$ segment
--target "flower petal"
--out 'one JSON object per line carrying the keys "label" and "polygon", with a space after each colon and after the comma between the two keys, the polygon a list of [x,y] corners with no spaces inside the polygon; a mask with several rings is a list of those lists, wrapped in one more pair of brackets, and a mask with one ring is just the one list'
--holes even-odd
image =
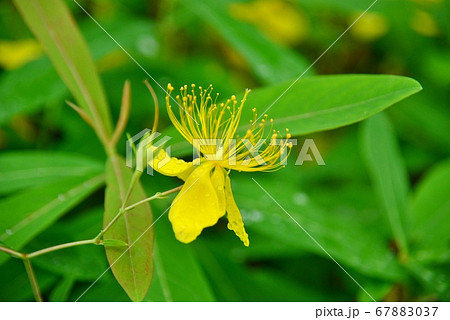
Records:
{"label": "flower petal", "polygon": [[228,227],[229,229],[234,231],[235,233],[248,248],[249,245],[249,240],[248,235],[245,230],[243,221],[239,210],[235,202],[232,192],[230,179],[228,175],[226,175],[225,193],[226,201],[226,207],[228,222],[229,220]]}
{"label": "flower petal", "polygon": [[205,162],[195,169],[189,176],[180,192],[174,200],[169,212],[169,217],[176,237],[180,242],[188,243],[196,239],[203,229],[216,224],[219,218],[225,214],[225,210],[221,207],[218,195],[211,179],[211,175],[214,165],[210,162]]}
{"label": "flower petal", "polygon": [[[176,176],[182,180],[186,180],[190,174],[194,171],[196,167],[194,166],[192,162],[186,162],[182,159],[178,159],[175,157],[169,157],[165,151],[162,148],[153,159],[149,161],[149,165],[155,170],[164,175],[169,176]],[[151,147],[154,148],[156,151],[156,147]]]}
{"label": "flower petal", "polygon": [[224,169],[218,166],[216,166],[211,176],[211,180],[214,188],[217,194],[219,206],[220,210],[224,213],[225,213],[226,207],[225,186],[225,179],[226,173]]}

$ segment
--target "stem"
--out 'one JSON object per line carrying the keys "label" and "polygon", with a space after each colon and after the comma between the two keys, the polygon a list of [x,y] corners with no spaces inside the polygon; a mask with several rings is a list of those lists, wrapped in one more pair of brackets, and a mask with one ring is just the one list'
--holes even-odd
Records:
{"label": "stem", "polygon": [[135,184],[139,179],[142,174],[143,173],[137,170],[133,173],[133,175],[128,189],[121,207],[118,212],[116,216],[109,222],[107,226],[102,229],[101,231],[94,239],[98,241],[112,226],[122,215],[125,211],[125,207],[130,197]]}
{"label": "stem", "polygon": [[29,258],[25,257],[24,256],[23,260],[30,282],[36,301],[41,302],[43,302],[43,300],[39,287],[33,268]]}
{"label": "stem", "polygon": [[152,128],[152,132],[156,132],[158,126],[159,118],[159,105],[158,100],[156,94],[154,90],[150,84],[147,79],[144,82],[151,94],[155,105],[154,118],[154,120]]}
{"label": "stem", "polygon": [[125,208],[124,211],[128,211],[133,209],[141,204],[157,199],[159,199],[166,196],[167,195],[178,191],[182,189],[183,185],[177,187],[164,192],[158,192],[154,195],[138,202]]}
{"label": "stem", "polygon": [[[131,209],[125,210],[125,207],[130,197],[135,185],[139,180],[143,172],[136,169],[134,172],[130,182],[130,184],[124,199],[123,200],[122,205],[117,214],[108,224],[94,239],[97,240],[101,238],[112,226],[122,215],[122,214]],[[155,104],[155,116],[153,125],[151,133],[156,131],[158,125],[159,117],[159,105],[156,94],[146,79],[144,82],[147,87],[151,93],[153,99]],[[128,119],[130,94],[129,92],[129,83],[125,82],[121,111],[124,108],[126,115],[123,116]],[[107,153],[111,156],[115,156],[115,144],[118,142],[115,139],[116,132],[115,132],[111,141],[113,142],[108,148]],[[116,128],[119,132],[124,130],[121,128],[120,120]],[[149,135],[148,136],[148,132],[142,139],[141,141],[146,139]],[[143,146],[139,147],[143,149],[150,147],[151,143],[144,148]],[[150,201],[156,198],[156,194],[152,199],[146,200]],[[147,201],[143,200],[139,204],[143,203]],[[138,205],[138,204],[134,204],[132,208]]]}
{"label": "stem", "polygon": [[66,243],[50,247],[40,250],[36,251],[32,253],[28,254],[25,255],[26,259],[30,259],[48,253],[62,249],[89,244],[100,244],[100,240],[93,238],[95,239],[84,240]]}
{"label": "stem", "polygon": [[[126,197],[124,202],[122,206],[117,214],[108,224],[108,225],[93,239],[98,241],[112,226],[121,216],[124,213],[131,210],[140,205],[147,202],[157,199],[159,199],[165,196],[178,191],[183,187],[183,185],[163,192],[158,192],[154,195],[131,205],[127,207],[125,207],[127,201],[129,197],[128,193],[127,192],[128,197]],[[128,190],[132,189],[130,183],[130,189]],[[135,171],[135,173],[137,172],[139,171]],[[133,184],[133,180],[132,178],[132,182]]]}
{"label": "stem", "polygon": [[172,193],[179,191],[184,186],[182,185],[175,188],[162,192],[158,192],[154,195],[131,205],[127,207],[124,205],[120,208],[118,213],[111,221],[95,238],[87,240],[76,241],[53,246],[33,252],[28,254],[22,253],[6,247],[0,245],[0,251],[4,252],[12,256],[23,260],[27,267],[27,261],[31,259],[48,253],[67,248],[84,245],[91,244],[95,244],[99,245],[102,244],[101,238],[112,226],[124,212],[129,211],[142,204],[156,199],[160,199]]}
{"label": "stem", "polygon": [[130,197],[135,185],[139,180],[143,172],[136,170],[135,171],[131,179],[130,184],[124,199],[121,208],[123,211]]}
{"label": "stem", "polygon": [[[12,256],[23,260],[26,265],[28,260],[51,252],[67,248],[84,245],[91,244],[102,244],[101,238],[112,226],[120,217],[123,213],[129,211],[142,204],[156,199],[160,199],[172,193],[174,193],[182,189],[183,185],[174,188],[163,192],[158,192],[152,196],[137,202],[129,206],[125,207],[126,202],[131,194],[131,190],[133,189],[130,184],[130,187],[127,193],[124,203],[117,214],[110,222],[95,238],[87,240],[76,241],[53,246],[33,252],[28,254],[22,253],[6,247],[0,245],[0,251],[4,252]],[[132,182],[133,184],[134,178],[138,180],[140,175],[133,175]]]}
{"label": "stem", "polygon": [[25,255],[24,254],[8,248],[1,246],[0,247],[0,251],[2,251],[15,257],[20,259],[24,259]]}
{"label": "stem", "polygon": [[122,97],[122,102],[120,110],[119,118],[117,122],[116,127],[111,138],[110,143],[110,147],[115,148],[127,124],[130,112],[131,99],[130,86],[130,81],[126,80],[124,85]]}
{"label": "stem", "polygon": [[101,239],[105,233],[109,230],[116,221],[120,218],[124,211],[122,208],[120,208],[118,213],[117,214],[109,223],[105,228],[100,231],[100,233],[94,238],[97,240]]}

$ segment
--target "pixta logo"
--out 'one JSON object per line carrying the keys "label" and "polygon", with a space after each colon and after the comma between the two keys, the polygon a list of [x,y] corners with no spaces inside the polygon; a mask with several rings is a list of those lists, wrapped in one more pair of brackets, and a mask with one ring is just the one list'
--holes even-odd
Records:
{"label": "pixta logo", "polygon": [[[194,166],[199,165],[203,161],[219,161],[226,167],[232,168],[237,165],[242,166],[262,166],[266,165],[267,153],[269,149],[276,150],[278,160],[280,165],[285,166],[292,147],[298,145],[298,139],[260,139],[256,141],[252,141],[249,139],[193,139],[191,143],[193,147],[193,156],[192,163]],[[171,158],[171,147],[161,148],[173,138],[169,136],[163,136],[158,132],[153,132],[149,129],[144,129],[137,134],[129,138],[126,144],[126,165],[133,169],[133,155],[135,155],[135,164],[136,170],[142,172],[146,170],[147,174],[152,175],[154,167],[149,165],[149,163],[155,164],[157,169],[161,168],[167,164]],[[295,165],[302,165],[306,162],[315,162],[320,166],[326,165],[313,139],[305,139],[296,158]],[[239,157],[243,150],[245,150],[245,157]],[[153,161],[156,157],[158,161]]]}

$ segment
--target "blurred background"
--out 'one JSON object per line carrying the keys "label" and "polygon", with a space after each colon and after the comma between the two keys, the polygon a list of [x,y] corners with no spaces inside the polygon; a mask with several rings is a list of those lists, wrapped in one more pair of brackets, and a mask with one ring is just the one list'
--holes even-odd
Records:
{"label": "blurred background", "polygon": [[[170,82],[176,86],[193,83],[206,86],[210,83],[224,96],[296,78],[345,31],[373,1],[367,0],[296,0],[208,1],[80,0],[80,4],[164,87]],[[250,248],[245,248],[234,234],[227,230],[225,220],[206,230],[192,245],[183,245],[175,240],[166,216],[155,225],[156,240],[155,259],[161,260],[146,301],[366,301],[370,299],[279,207],[266,197],[246,174],[235,174],[232,178],[234,192],[250,237]],[[389,225],[382,213],[361,152],[361,123],[343,128],[302,137],[314,139],[327,165],[290,166],[270,175],[258,174],[257,178],[274,196],[376,300],[450,300],[450,243],[447,235],[434,241],[444,244],[431,259],[425,247],[419,264],[403,264],[397,255],[397,249],[390,236]],[[323,56],[305,76],[354,73],[404,75],[418,80],[424,88],[421,92],[395,105],[385,112],[392,122],[401,157],[411,186],[410,197],[414,198],[424,179],[450,156],[450,6],[447,0],[380,0]],[[28,151],[30,163],[43,151],[82,155],[102,166],[105,159],[104,152],[93,132],[64,101],[72,97],[10,1],[1,1],[0,6],[0,153],[11,156]],[[73,1],[66,1],[88,44],[102,78],[114,117],[118,117],[124,80],[130,79],[132,87],[132,109],[127,131],[132,135],[152,125],[154,108],[151,97],[143,83],[147,76]],[[79,247],[36,258],[36,273],[45,297],[51,301],[73,300],[107,268],[103,247]],[[25,252],[64,242],[93,237],[101,228],[104,189],[99,189],[29,241],[24,248]],[[22,263],[14,258],[0,263],[0,301],[34,300]],[[129,301],[127,296],[108,272],[84,297],[82,301]],[[156,175],[142,177],[148,195],[179,185],[178,180]],[[162,109],[160,131],[171,125],[164,107],[164,92],[154,84]],[[447,203],[434,223],[448,225],[450,211]],[[156,217],[170,204],[170,199],[151,203]],[[0,186],[0,203],[15,191]],[[2,166],[0,173],[5,176],[11,168]],[[125,153],[124,137],[118,151]],[[441,189],[450,188],[443,180]]]}

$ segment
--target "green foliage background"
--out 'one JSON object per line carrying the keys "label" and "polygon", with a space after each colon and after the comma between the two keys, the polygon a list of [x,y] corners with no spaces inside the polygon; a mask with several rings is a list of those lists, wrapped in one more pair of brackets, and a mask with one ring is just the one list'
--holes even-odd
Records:
{"label": "green foliage background", "polygon": [[[450,100],[449,1],[380,1],[323,56],[296,86],[270,110],[269,115],[300,138],[300,146],[293,150],[289,166],[275,173],[244,174],[235,172],[231,176],[234,194],[250,237],[250,248],[245,248],[222,220],[207,230],[191,245],[176,242],[166,215],[154,224],[154,279],[143,301],[367,301],[371,300],[317,244],[253,182],[255,178],[301,226],[377,300],[394,301],[415,300],[450,301]],[[234,1],[183,1],[103,0],[79,2],[159,83],[213,85],[224,96],[242,93],[244,88],[257,89],[249,97],[249,110],[256,106],[260,112],[272,103],[373,1],[306,0]],[[13,69],[3,62],[0,77],[0,241],[17,250],[29,252],[65,242],[92,238],[101,230],[104,210],[105,153],[94,132],[64,101],[73,99],[48,58],[44,54]],[[132,91],[132,110],[126,131],[133,134],[153,125],[153,102],[142,82],[147,76],[76,4],[66,0],[98,68],[114,120],[119,116],[123,82],[130,78]],[[81,246],[51,253],[32,260],[44,298],[50,301],[73,301],[108,268],[108,263],[102,246]],[[0,301],[33,301],[33,296],[22,262],[0,252]],[[0,2],[0,48],[11,41],[34,38],[11,2]],[[81,301],[130,301],[110,270],[82,297]],[[303,139],[313,138],[327,165],[293,166]],[[147,196],[178,186],[181,181],[156,174],[140,179]],[[191,151],[172,127],[163,107],[159,129],[172,137],[172,153],[188,158]],[[323,118],[301,118],[306,112],[347,105],[356,101],[361,105]],[[313,75],[350,74],[356,73],[401,75],[416,79],[424,90],[403,101],[421,88],[414,80],[403,77],[341,76],[317,77]],[[167,209],[172,198],[151,202],[154,218]],[[338,128],[367,118],[399,100],[393,107],[360,123]],[[118,153],[125,153],[125,136],[119,142]],[[154,86],[162,107],[165,94]]]}

